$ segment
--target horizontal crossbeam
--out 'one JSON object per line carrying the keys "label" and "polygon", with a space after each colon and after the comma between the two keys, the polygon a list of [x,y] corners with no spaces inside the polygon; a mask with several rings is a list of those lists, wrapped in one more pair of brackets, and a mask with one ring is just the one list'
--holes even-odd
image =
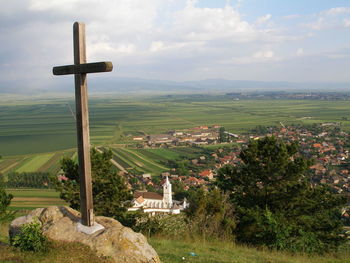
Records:
{"label": "horizontal crossbeam", "polygon": [[73,65],[58,66],[53,68],[53,74],[56,75],[61,75],[78,74],[93,73],[104,72],[108,72],[112,71],[113,67],[113,66],[112,62],[97,62],[95,63],[87,63],[83,64]]}

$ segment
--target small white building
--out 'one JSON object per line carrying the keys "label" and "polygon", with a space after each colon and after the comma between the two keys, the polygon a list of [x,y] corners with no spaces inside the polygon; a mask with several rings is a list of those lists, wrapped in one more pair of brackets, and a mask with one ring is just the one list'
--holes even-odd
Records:
{"label": "small white building", "polygon": [[169,181],[168,176],[166,176],[166,180],[163,186],[163,196],[157,193],[151,192],[143,192],[139,191],[134,193],[133,206],[128,209],[128,211],[136,211],[142,208],[145,213],[150,213],[153,215],[157,213],[162,213],[179,214],[181,210],[183,210],[189,206],[185,198],[182,202],[172,199],[172,186]]}

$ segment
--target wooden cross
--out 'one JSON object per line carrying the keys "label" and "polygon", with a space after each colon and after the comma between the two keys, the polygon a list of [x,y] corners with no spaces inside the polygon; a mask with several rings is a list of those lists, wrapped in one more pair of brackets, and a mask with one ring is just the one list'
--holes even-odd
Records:
{"label": "wooden cross", "polygon": [[75,89],[76,111],[77,140],[78,148],[79,171],[80,183],[80,200],[82,224],[86,226],[91,226],[94,224],[93,211],[92,185],[91,178],[90,146],[89,133],[88,100],[86,73],[109,72],[114,68],[111,62],[86,63],[85,23],[74,22],[73,28],[74,65],[70,65],[54,67],[53,70],[53,75],[61,75],[74,74],[75,78]]}

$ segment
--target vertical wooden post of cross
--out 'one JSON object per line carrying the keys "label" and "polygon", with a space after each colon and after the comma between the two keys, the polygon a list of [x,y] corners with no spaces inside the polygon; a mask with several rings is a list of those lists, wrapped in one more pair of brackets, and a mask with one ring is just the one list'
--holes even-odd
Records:
{"label": "vertical wooden post of cross", "polygon": [[[80,188],[81,212],[82,224],[88,226],[92,226],[94,222],[93,215],[93,205],[92,192],[91,171],[90,150],[89,127],[88,100],[86,77],[87,73],[79,73],[75,75],[75,87],[76,109],[77,140],[78,144],[79,175],[80,177]],[[85,24],[76,22],[73,27],[74,55],[74,65],[86,64],[86,54],[85,31]]]}
{"label": "vertical wooden post of cross", "polygon": [[53,68],[53,75],[63,75],[74,74],[75,78],[75,89],[76,111],[77,140],[78,148],[79,171],[80,187],[80,200],[82,224],[86,226],[94,226],[93,209],[92,185],[91,172],[90,149],[89,128],[88,104],[87,81],[87,73],[110,72],[113,70],[113,66],[111,62],[104,62],[86,63],[85,23],[75,22],[73,26],[74,65],[58,66]]}

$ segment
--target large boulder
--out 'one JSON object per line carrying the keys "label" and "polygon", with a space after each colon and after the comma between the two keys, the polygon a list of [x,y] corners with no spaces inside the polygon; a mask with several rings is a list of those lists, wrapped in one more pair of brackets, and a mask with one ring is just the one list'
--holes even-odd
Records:
{"label": "large boulder", "polygon": [[116,220],[111,218],[99,216],[95,217],[95,222],[105,227],[91,234],[87,234],[79,230],[80,220],[80,213],[68,207],[61,207],[53,206],[46,208],[41,208],[34,210],[27,215],[18,218],[12,221],[9,230],[10,239],[20,231],[21,225],[32,222],[36,220],[40,222],[42,226],[43,234],[53,240],[69,242],[79,242],[89,246],[93,250],[100,256],[107,257],[116,263],[158,263],[160,260],[156,252],[148,243],[145,237],[141,233],[136,233],[129,228],[124,226]]}

